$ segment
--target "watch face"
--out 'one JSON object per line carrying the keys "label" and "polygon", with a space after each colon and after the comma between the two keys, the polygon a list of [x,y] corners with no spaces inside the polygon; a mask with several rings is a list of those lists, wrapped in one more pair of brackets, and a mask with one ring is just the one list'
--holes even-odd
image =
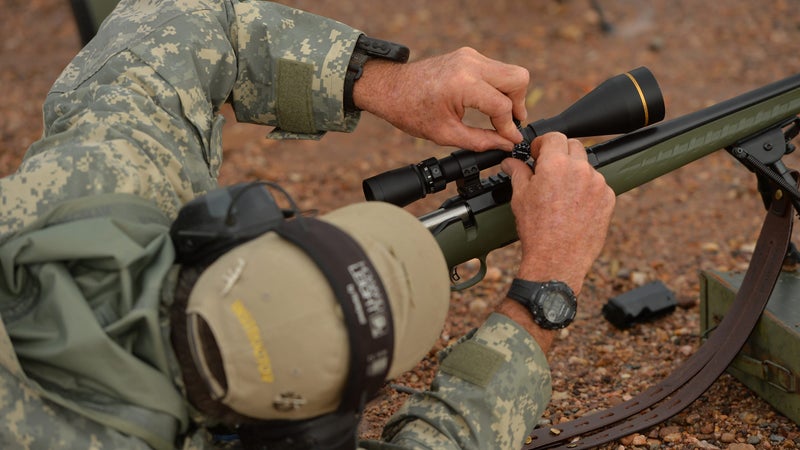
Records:
{"label": "watch face", "polygon": [[577,307],[577,303],[571,291],[567,286],[557,282],[544,283],[539,293],[536,303],[537,312],[533,315],[540,317],[538,321],[541,327],[551,329],[557,329],[565,327],[571,323],[576,315]]}
{"label": "watch face", "polygon": [[560,324],[571,319],[575,312],[575,310],[563,292],[550,290],[543,292],[540,298],[540,305],[544,318],[548,321],[555,324]]}
{"label": "watch face", "polygon": [[508,293],[508,297],[518,302],[529,309],[535,322],[542,328],[553,330],[563,328],[570,324],[575,317],[577,310],[577,300],[569,286],[559,281],[539,282],[515,279]]}

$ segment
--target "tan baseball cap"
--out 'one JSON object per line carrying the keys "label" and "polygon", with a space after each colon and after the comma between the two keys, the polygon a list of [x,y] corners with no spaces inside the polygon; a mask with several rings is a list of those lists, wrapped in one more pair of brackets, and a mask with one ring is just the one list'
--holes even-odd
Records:
{"label": "tan baseball cap", "polygon": [[[198,370],[208,384],[212,397],[239,413],[252,418],[294,420],[314,417],[337,410],[349,370],[349,343],[341,309],[324,275],[303,251],[274,233],[267,233],[224,254],[203,272],[191,292],[187,308],[190,347]],[[388,297],[394,324],[394,356],[386,378],[393,378],[414,367],[433,345],[440,335],[449,304],[449,278],[445,260],[432,234],[413,216],[401,208],[383,202],[368,202],[351,205],[319,217],[349,234],[364,250],[381,278]],[[210,330],[221,355],[225,380],[216,379],[203,353],[197,326],[202,320]]]}

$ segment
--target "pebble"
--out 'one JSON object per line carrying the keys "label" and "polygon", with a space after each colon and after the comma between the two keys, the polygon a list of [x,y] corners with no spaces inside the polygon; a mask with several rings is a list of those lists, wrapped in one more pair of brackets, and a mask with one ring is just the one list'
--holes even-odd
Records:
{"label": "pebble", "polygon": [[743,421],[750,424],[753,424],[757,422],[759,418],[758,415],[755,414],[751,412],[743,412],[739,414],[739,418]]}
{"label": "pebble", "polygon": [[780,435],[772,434],[771,434],[769,438],[769,440],[773,442],[780,443],[784,441],[785,439],[786,438]]}
{"label": "pebble", "polygon": [[637,286],[641,286],[645,284],[648,280],[648,278],[647,274],[643,272],[636,271],[631,273],[631,277],[630,277],[633,284]]}
{"label": "pebble", "polygon": [[761,441],[761,437],[758,435],[750,435],[749,437],[748,435],[746,442],[749,444],[756,445],[760,443]]}
{"label": "pebble", "polygon": [[750,444],[740,443],[734,443],[727,447],[728,450],[755,450],[754,446]]}
{"label": "pebble", "polygon": [[668,435],[679,434],[680,434],[680,428],[676,426],[668,426],[660,429],[658,433],[659,437],[663,438]]}
{"label": "pebble", "polygon": [[471,314],[476,315],[483,315],[488,308],[488,303],[481,298],[477,298],[469,303],[469,310]]}

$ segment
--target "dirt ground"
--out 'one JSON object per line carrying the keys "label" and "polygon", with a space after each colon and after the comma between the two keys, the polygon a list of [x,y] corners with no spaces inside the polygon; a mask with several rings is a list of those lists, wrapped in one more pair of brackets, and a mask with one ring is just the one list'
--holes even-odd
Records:
{"label": "dirt ground", "polygon": [[[599,0],[604,16],[613,29],[604,33],[599,14],[588,0],[536,1],[420,0],[359,2],[298,0],[285,3],[335,18],[363,29],[368,34],[404,43],[412,49],[412,60],[470,45],[490,57],[527,67],[531,74],[529,120],[554,115],[607,77],[644,65],[656,75],[665,96],[668,118],[685,114],[800,71],[800,57],[795,46],[800,36],[800,4],[795,0],[759,2],[744,0],[693,1],[689,0]],[[555,395],[541,423],[554,424],[626,400],[668,374],[699,347],[699,270],[745,270],[764,214],[752,175],[721,151],[620,196],[608,241],[581,295],[578,320],[559,336],[550,355]],[[362,199],[360,180],[382,171],[452,152],[405,135],[367,114],[355,134],[330,134],[320,142],[276,142],[265,140],[265,128],[235,123],[228,110],[230,119],[223,139],[226,153],[220,182],[224,184],[259,178],[279,181],[304,207],[327,211]],[[41,134],[40,106],[50,84],[81,46],[67,0],[0,0],[0,83],[4,100],[0,105],[0,176],[13,172],[28,145]],[[794,424],[729,375],[724,375],[693,405],[663,424],[604,448],[798,448],[800,433]],[[479,324],[506,290],[519,260],[515,244],[490,255],[490,278],[470,290],[453,295],[451,313],[435,351]],[[652,280],[659,280],[676,293],[682,307],[665,319],[619,332],[602,318],[601,307],[609,298]],[[362,435],[373,438],[406,396],[387,387],[370,407],[362,424]],[[394,381],[413,390],[426,388],[436,367],[434,351],[415,369]],[[447,197],[433,196],[408,208],[418,215],[433,209]],[[795,154],[785,159],[789,167],[800,167]]]}

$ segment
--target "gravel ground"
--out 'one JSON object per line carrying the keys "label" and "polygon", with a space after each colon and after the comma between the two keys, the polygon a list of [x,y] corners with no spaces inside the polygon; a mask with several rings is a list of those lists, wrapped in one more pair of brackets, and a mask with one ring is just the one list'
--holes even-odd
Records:
{"label": "gravel ground", "polygon": [[[491,57],[524,66],[532,73],[529,100],[529,119],[554,115],[610,75],[644,65],[654,71],[666,98],[668,118],[682,115],[800,71],[800,59],[794,46],[800,36],[800,4],[795,0],[763,2],[728,0],[705,2],[686,0],[599,0],[613,32],[603,32],[600,17],[588,0],[539,1],[409,0],[402,2],[325,2],[299,0],[286,3],[343,20],[374,35],[408,44],[414,59],[469,45]],[[763,215],[753,176],[721,151],[621,196],[607,244],[584,288],[577,321],[559,336],[550,357],[554,380],[554,397],[542,421],[554,424],[626,400],[668,374],[699,347],[698,270],[745,270]],[[322,142],[278,143],[264,140],[265,128],[238,124],[231,117],[224,138],[226,152],[221,181],[227,183],[256,178],[279,180],[304,207],[326,211],[361,199],[360,180],[382,171],[453,151],[408,137],[373,117],[365,117],[356,134],[327,136]],[[41,134],[40,106],[49,85],[81,45],[66,0],[0,0],[4,12],[0,17],[0,82],[5,100],[0,106],[0,176],[13,171],[26,147]],[[702,398],[679,415],[657,427],[603,448],[795,448],[800,446],[799,428],[729,375],[723,375]],[[416,368],[394,382],[411,388],[424,390],[436,368],[433,353],[481,322],[504,292],[518,262],[518,250],[514,244],[490,255],[490,275],[479,286],[453,296],[451,313],[436,349]],[[667,318],[623,332],[603,320],[599,309],[610,298],[653,279],[661,281],[675,292],[682,306]],[[387,388],[369,408],[362,426],[362,435],[373,438],[406,396]],[[446,197],[434,196],[408,208],[419,215],[437,206]],[[790,167],[800,167],[794,154],[785,160]]]}

